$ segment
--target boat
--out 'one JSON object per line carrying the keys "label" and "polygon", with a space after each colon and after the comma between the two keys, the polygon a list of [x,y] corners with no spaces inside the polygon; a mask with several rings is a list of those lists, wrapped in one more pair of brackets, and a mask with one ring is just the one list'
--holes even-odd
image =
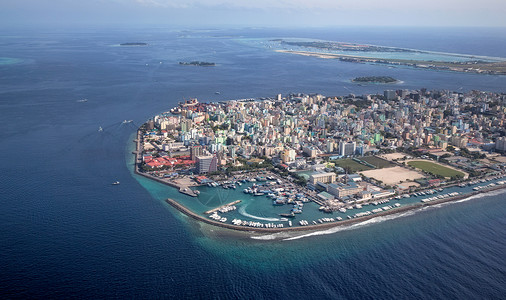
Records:
{"label": "boat", "polygon": [[291,213],[285,213],[279,214],[280,216],[288,218],[294,218],[295,216],[293,212]]}
{"label": "boat", "polygon": [[253,194],[255,195],[253,196],[262,196],[266,194],[261,192],[257,192]]}
{"label": "boat", "polygon": [[118,185],[121,183],[118,181],[116,181],[111,184],[113,185]]}
{"label": "boat", "polygon": [[131,123],[134,121],[132,120],[124,120],[122,123],[124,124]]}
{"label": "boat", "polygon": [[76,100],[78,101],[76,102],[82,103],[86,102],[89,100],[85,98],[85,99]]}
{"label": "boat", "polygon": [[98,131],[101,132],[103,131],[103,129],[100,125]]}

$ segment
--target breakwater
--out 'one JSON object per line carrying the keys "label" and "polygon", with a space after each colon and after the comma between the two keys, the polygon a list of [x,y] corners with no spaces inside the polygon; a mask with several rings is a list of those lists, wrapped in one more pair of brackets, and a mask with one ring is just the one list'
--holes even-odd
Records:
{"label": "breakwater", "polygon": [[299,231],[308,231],[326,229],[340,226],[344,226],[362,222],[376,217],[396,214],[425,207],[464,199],[475,195],[505,188],[504,186],[496,186],[482,190],[447,198],[424,203],[419,203],[403,206],[371,215],[329,223],[295,227],[271,228],[247,227],[224,223],[209,219],[190,210],[175,200],[171,199],[167,199],[166,202],[184,214],[196,220],[212,225],[224,228],[255,233],[256,232],[266,232],[273,233],[286,231],[290,231],[294,232]]}
{"label": "breakwater", "polygon": [[[505,188],[505,186],[496,186],[480,190],[447,198],[432,201],[423,203],[417,203],[403,206],[389,210],[365,216],[333,222],[303,226],[275,228],[253,227],[242,226],[231,224],[223,223],[215,220],[209,219],[192,211],[173,199],[167,199],[166,202],[184,214],[194,219],[205,223],[223,228],[254,233],[257,232],[266,232],[273,233],[285,231],[308,231],[326,229],[340,226],[344,226],[362,222],[377,217],[395,214],[448,202],[456,201],[479,194]],[[134,170],[135,174],[142,176],[170,186],[180,190],[185,187],[169,181],[164,180],[140,171],[139,168],[141,161],[140,153],[142,153],[140,146],[141,138],[141,130],[137,132],[136,146],[135,157],[135,165]],[[457,184],[445,186],[448,187],[452,186]],[[218,208],[210,211],[219,209]]]}

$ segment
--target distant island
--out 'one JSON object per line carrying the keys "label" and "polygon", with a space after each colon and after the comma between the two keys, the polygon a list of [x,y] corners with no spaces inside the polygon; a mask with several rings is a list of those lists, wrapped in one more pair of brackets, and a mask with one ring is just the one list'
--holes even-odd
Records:
{"label": "distant island", "polygon": [[367,83],[395,83],[400,82],[396,79],[388,76],[368,76],[366,77],[357,77],[352,80],[352,82]]}
{"label": "distant island", "polygon": [[189,62],[179,62],[180,65],[185,65],[202,66],[213,66],[217,65],[213,62],[194,61],[193,61]]}
{"label": "distant island", "polygon": [[411,53],[420,52],[419,50],[407,49],[392,47],[379,46],[358,44],[352,43],[337,42],[323,41],[288,41],[281,39],[275,39],[270,41],[280,42],[282,45],[293,46],[308,48],[314,48],[324,50],[336,51],[369,52],[409,52]]}
{"label": "distant island", "polygon": [[129,42],[125,43],[121,43],[120,46],[146,46],[149,44],[142,42]]}

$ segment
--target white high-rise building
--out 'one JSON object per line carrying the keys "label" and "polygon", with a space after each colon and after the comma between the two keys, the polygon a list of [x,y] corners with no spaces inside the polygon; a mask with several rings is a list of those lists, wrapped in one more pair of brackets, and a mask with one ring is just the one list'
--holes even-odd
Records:
{"label": "white high-rise building", "polygon": [[347,156],[354,155],[356,150],[356,142],[347,142],[341,141],[339,144],[339,155],[343,156]]}

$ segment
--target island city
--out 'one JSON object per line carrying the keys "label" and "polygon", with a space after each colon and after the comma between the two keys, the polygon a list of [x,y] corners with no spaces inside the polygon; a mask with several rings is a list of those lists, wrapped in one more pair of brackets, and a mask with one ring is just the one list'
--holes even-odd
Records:
{"label": "island city", "polygon": [[202,103],[195,99],[187,100],[166,112],[155,116],[140,127],[137,133],[135,156],[135,173],[177,188],[183,195],[177,199],[167,199],[167,203],[190,217],[212,225],[244,231],[274,232],[286,230],[306,230],[350,224],[371,218],[464,198],[479,193],[505,187],[506,143],[504,122],[506,95],[479,91],[464,92],[416,90],[387,90],[379,95],[326,96],[318,94],[292,94],[273,97]]}

